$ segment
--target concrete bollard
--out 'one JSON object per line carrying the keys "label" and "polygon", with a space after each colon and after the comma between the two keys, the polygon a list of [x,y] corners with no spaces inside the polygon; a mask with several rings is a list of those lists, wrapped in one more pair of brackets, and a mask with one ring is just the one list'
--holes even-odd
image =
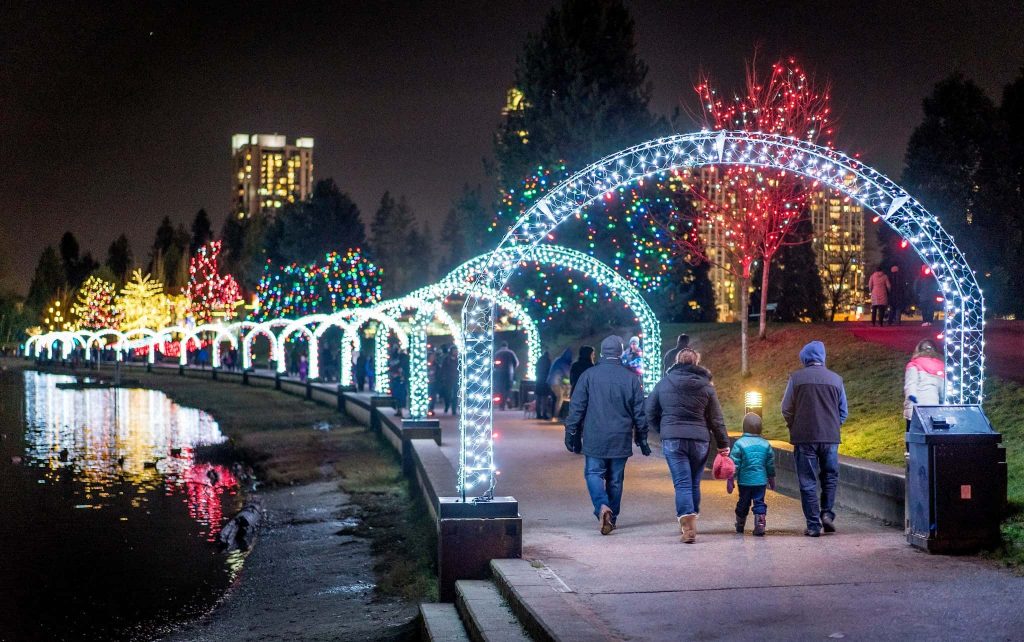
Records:
{"label": "concrete bollard", "polygon": [[440,602],[455,602],[455,581],[468,579],[475,580],[488,578],[490,574],[490,560],[495,559],[522,558],[522,519],[518,512],[518,503],[514,497],[498,497],[486,502],[463,501],[457,497],[440,497],[438,509],[438,576],[439,598]]}
{"label": "concrete bollard", "polygon": [[280,392],[281,388],[281,377],[279,372],[275,370],[274,376],[275,378],[274,389]]}

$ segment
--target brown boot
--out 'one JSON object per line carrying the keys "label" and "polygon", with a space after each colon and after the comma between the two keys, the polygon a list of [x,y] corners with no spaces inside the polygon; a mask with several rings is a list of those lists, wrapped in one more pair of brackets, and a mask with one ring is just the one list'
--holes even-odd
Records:
{"label": "brown boot", "polygon": [[600,512],[600,531],[602,535],[609,535],[614,529],[614,525],[612,522],[612,512],[610,508],[606,506],[602,506]]}
{"label": "brown boot", "polygon": [[690,513],[679,518],[681,526],[681,541],[684,543],[691,544],[695,542],[696,536],[696,531],[697,513]]}

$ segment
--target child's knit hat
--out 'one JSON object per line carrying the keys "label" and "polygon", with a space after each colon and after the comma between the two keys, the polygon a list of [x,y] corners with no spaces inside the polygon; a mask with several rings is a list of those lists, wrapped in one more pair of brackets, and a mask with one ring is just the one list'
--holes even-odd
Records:
{"label": "child's knit hat", "polygon": [[762,418],[758,415],[754,413],[748,413],[744,416],[742,425],[744,433],[755,434],[760,434],[762,430]]}

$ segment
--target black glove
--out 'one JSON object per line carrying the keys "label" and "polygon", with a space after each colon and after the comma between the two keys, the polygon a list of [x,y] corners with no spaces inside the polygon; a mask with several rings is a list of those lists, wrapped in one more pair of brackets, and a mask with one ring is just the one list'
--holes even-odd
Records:
{"label": "black glove", "polygon": [[572,453],[580,453],[582,449],[582,443],[581,436],[578,431],[566,429],[565,434],[565,445],[568,451]]}
{"label": "black glove", "polygon": [[640,449],[641,453],[645,456],[651,456],[652,451],[649,445],[646,436],[637,440],[637,445]]}

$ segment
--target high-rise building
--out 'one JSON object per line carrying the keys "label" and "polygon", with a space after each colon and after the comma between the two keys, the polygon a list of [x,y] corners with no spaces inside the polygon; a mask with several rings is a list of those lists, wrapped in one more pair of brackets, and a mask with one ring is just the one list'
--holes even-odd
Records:
{"label": "high-rise building", "polygon": [[[813,248],[824,291],[827,311],[834,296],[839,298],[837,319],[853,314],[862,302],[865,283],[864,258],[864,212],[861,205],[829,189],[818,188],[808,194],[807,208],[813,227]],[[734,268],[730,263],[723,226],[712,219],[704,224],[699,234],[710,263],[709,277],[714,288],[717,317],[720,321],[732,321],[739,317],[740,294]],[[735,197],[722,187],[719,170],[716,166],[707,166],[694,171],[681,171],[680,180],[693,184],[701,184],[702,199],[694,199],[693,204],[698,211],[709,208],[721,210],[736,203]]]}
{"label": "high-rise building", "polygon": [[232,145],[234,178],[233,203],[234,210],[239,218],[247,218],[264,211],[272,212],[289,203],[305,199],[313,190],[313,139],[308,137],[297,138],[293,145],[288,144],[285,136],[276,134],[235,134],[232,138]]}

